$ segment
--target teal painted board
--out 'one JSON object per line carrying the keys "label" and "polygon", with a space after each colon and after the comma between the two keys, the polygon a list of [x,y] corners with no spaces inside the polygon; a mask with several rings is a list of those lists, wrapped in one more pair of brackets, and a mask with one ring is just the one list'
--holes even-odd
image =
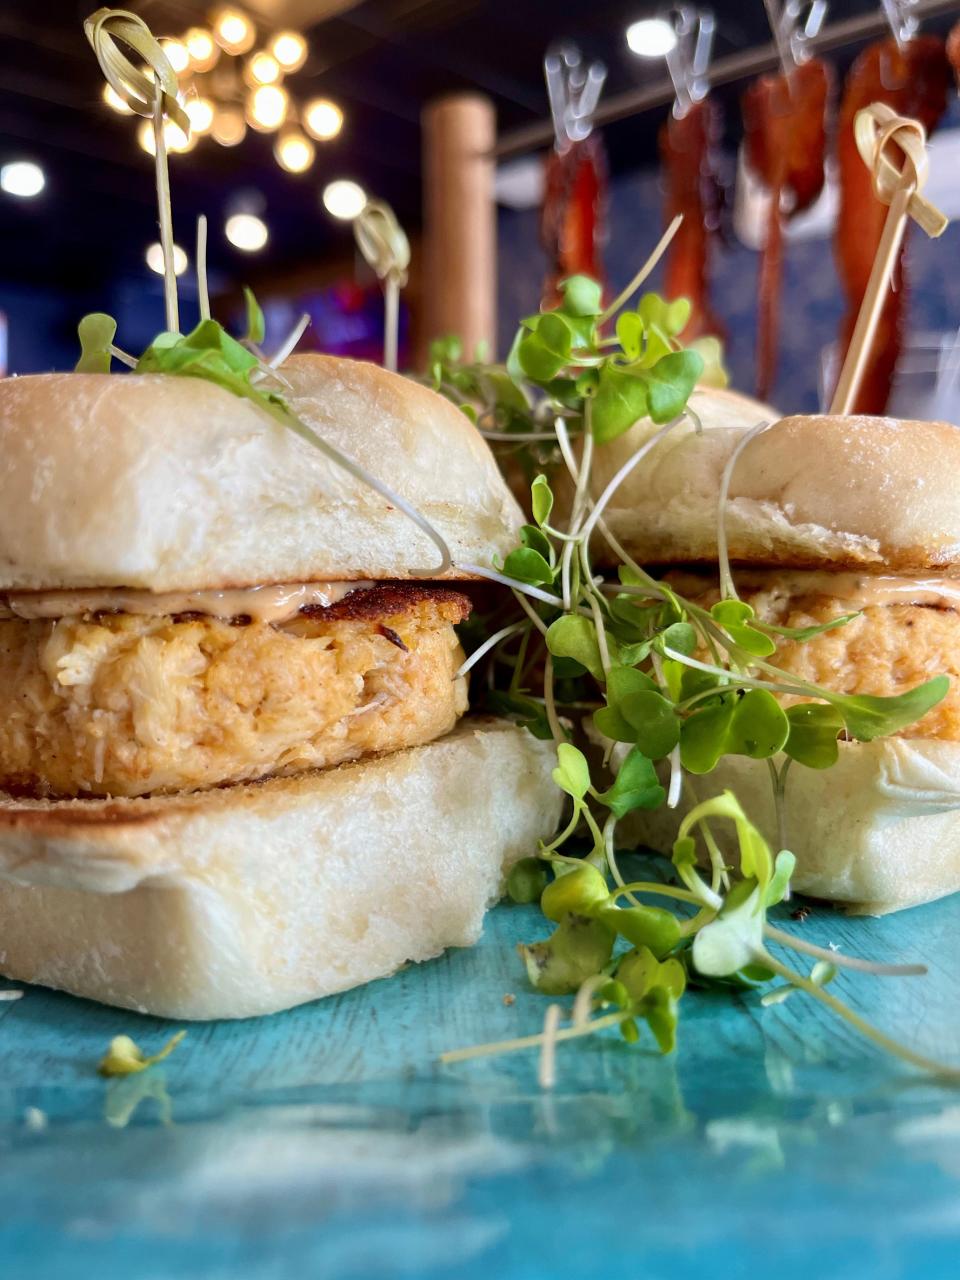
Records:
{"label": "teal painted board", "polygon": [[[694,993],[685,998],[679,1050],[666,1060],[647,1046],[628,1047],[612,1034],[559,1049],[557,1087],[546,1094],[536,1087],[536,1055],[527,1053],[445,1067],[436,1061],[441,1050],[538,1030],[546,1002],[527,990],[514,944],[545,932],[535,909],[502,906],[491,912],[481,944],[351,993],[266,1019],[190,1026],[188,1037],[164,1065],[140,1076],[104,1083],[94,1069],[110,1037],[125,1031],[153,1051],[175,1027],[34,988],[0,1008],[0,1270],[4,1280],[83,1280],[121,1275],[127,1280],[187,1280],[388,1277],[637,1277],[676,1280],[775,1273],[779,1280],[891,1280],[896,1277],[954,1277],[960,1269],[960,1093],[889,1061],[801,995],[764,1010],[754,994],[740,998]],[[839,977],[834,988],[859,1011],[919,1049],[960,1063],[960,897],[880,920],[850,919],[821,909],[791,927],[812,941],[875,959],[928,962],[927,978]]]}

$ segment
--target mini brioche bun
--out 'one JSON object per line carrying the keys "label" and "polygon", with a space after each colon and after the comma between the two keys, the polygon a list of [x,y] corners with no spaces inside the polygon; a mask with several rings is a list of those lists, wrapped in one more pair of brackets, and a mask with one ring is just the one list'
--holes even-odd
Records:
{"label": "mini brioche bun", "polygon": [[505,720],[469,718],[434,743],[331,769],[187,794],[136,799],[43,802],[0,799],[0,971],[8,978],[50,986],[102,1002],[176,1019],[238,1018],[270,1013],[391,974],[406,962],[430,959],[449,947],[471,945],[479,936],[485,909],[500,895],[504,871],[556,831],[563,797],[551,779],[555,748]]}
{"label": "mini brioche bun", "polygon": [[[802,569],[875,569],[907,574],[949,570],[960,563],[960,430],[950,424],[865,416],[808,415],[782,418],[746,444],[733,469],[724,516],[730,560],[745,565]],[[759,416],[698,434],[688,424],[681,424],[657,446],[620,487],[605,512],[606,524],[632,557],[644,564],[716,563],[718,503],[724,469],[744,432],[765,418]],[[595,497],[641,442],[628,434],[596,452],[600,462],[593,485]]]}
{"label": "mini brioche bun", "polygon": [[[203,379],[162,375],[48,374],[0,381],[0,589],[41,590],[122,586],[160,592],[225,589],[279,582],[340,581],[419,578],[438,562],[439,551],[409,517],[251,402]],[[422,385],[368,363],[321,355],[293,356],[282,368],[289,406],[319,435],[346,453],[421,512],[447,541],[455,563],[490,563],[492,554],[510,551],[522,518],[479,431],[452,403]],[[469,577],[455,567],[445,577]]]}

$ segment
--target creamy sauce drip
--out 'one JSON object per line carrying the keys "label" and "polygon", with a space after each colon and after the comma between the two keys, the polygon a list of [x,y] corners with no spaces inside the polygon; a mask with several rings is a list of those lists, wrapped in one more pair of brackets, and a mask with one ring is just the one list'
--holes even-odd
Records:
{"label": "creamy sauce drip", "polygon": [[88,589],[68,591],[9,593],[0,596],[0,618],[50,619],[119,612],[143,616],[164,616],[188,613],[198,613],[222,619],[247,616],[255,622],[278,624],[292,620],[306,606],[328,607],[354,591],[372,588],[376,583],[363,581],[347,582],[317,582],[301,584],[274,584],[249,588],[209,591],[161,593],[120,589]]}
{"label": "creamy sauce drip", "polygon": [[734,582],[740,592],[769,592],[778,596],[795,597],[810,595],[829,596],[841,602],[852,611],[895,604],[937,605],[960,609],[960,579],[940,577],[921,578],[893,575],[874,575],[848,572],[771,570],[766,572],[734,571]]}

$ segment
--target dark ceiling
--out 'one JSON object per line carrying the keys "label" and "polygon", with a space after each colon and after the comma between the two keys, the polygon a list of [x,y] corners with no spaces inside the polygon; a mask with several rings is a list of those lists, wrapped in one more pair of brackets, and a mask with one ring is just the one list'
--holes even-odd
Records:
{"label": "dark ceiling", "polygon": [[[304,176],[285,175],[273,161],[269,136],[250,134],[240,147],[226,151],[207,140],[191,153],[172,160],[175,220],[184,243],[190,243],[197,213],[211,216],[211,266],[227,281],[316,262],[347,247],[350,232],[327,219],[319,204],[319,189],[333,176],[351,176],[392,202],[407,227],[417,226],[420,198],[419,110],[424,102],[452,88],[477,87],[495,98],[501,130],[529,124],[547,113],[540,62],[546,45],[559,35],[574,38],[588,55],[603,57],[610,70],[605,96],[662,77],[662,65],[640,62],[625,49],[625,25],[659,8],[642,0],[512,0],[366,0],[310,29],[311,60],[288,84],[302,98],[321,93],[340,102],[348,124],[338,141],[318,147],[318,163]],[[152,162],[136,145],[134,120],[114,114],[101,103],[101,75],[83,34],[82,21],[96,0],[3,0],[0,4],[0,160],[34,158],[48,171],[48,189],[32,202],[0,195],[0,281],[43,283],[84,290],[107,278],[143,275],[143,247],[155,236]],[[270,247],[255,263],[232,250],[221,235],[225,209],[240,190],[262,192],[272,233]],[[769,40],[763,0],[714,0],[719,25],[714,58]],[[617,171],[651,161],[659,111],[611,126],[605,131],[613,167]],[[130,0],[157,34],[178,34],[204,15],[201,4]],[[830,19],[878,9],[876,0],[834,0]],[[736,85],[724,90],[730,132],[737,130]],[[853,54],[848,48],[832,56],[842,66]],[[926,26],[942,30],[943,19]]]}

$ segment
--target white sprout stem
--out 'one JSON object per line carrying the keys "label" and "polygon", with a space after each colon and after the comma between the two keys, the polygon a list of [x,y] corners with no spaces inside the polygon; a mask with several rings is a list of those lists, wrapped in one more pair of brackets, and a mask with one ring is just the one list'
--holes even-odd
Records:
{"label": "white sprout stem", "polygon": [[512,589],[515,598],[527,614],[531,621],[545,638],[549,629],[526,599],[522,592],[518,589],[515,583]]}
{"label": "white sprout stem", "polygon": [[310,322],[310,317],[308,313],[303,313],[287,338],[274,355],[268,362],[270,368],[276,370],[291,354],[298,344]]}
{"label": "white sprout stem", "polygon": [[626,287],[605,310],[598,319],[598,327],[605,323],[625,304],[652,272],[672,241],[683,221],[683,214],[678,214],[669,225],[648,259]]}
{"label": "white sprout stem", "polygon": [[541,1053],[538,1070],[538,1083],[542,1089],[552,1089],[556,1082],[556,1044],[562,1010],[558,1004],[551,1004],[546,1011],[543,1028]]}
{"label": "white sprout stem", "polygon": [[554,442],[556,438],[555,432],[518,432],[496,431],[480,427],[480,433],[484,439],[499,442],[543,442],[547,441]]}
{"label": "white sprout stem", "polygon": [[207,270],[207,251],[208,229],[206,216],[202,214],[198,217],[196,244],[196,276],[197,280],[199,312],[201,320],[208,320],[211,316]]}
{"label": "white sprout stem", "polygon": [[548,651],[545,661],[544,670],[544,706],[548,724],[555,743],[559,745],[565,743],[567,739],[564,733],[557,713],[554,692],[554,678],[552,656]]}
{"label": "white sprout stem", "polygon": [[[664,646],[664,655],[693,668],[713,675],[722,676],[738,685],[748,687],[766,689],[776,693],[807,697],[812,696],[810,690],[793,685],[775,683],[755,678],[743,673],[732,673],[728,670],[702,662],[673,650],[668,646]],[[818,693],[818,697],[824,696]]]}
{"label": "white sprout stem", "polygon": [[521,631],[526,629],[528,624],[524,621],[506,626],[490,637],[463,662],[454,675],[453,679],[457,679],[465,675],[488,652],[506,638]]}
{"label": "white sprout stem", "polygon": [[588,1023],[592,1009],[592,1003],[595,992],[609,980],[605,974],[596,974],[586,978],[577,991],[574,1002],[571,1015],[571,1023],[573,1027],[583,1027]]}
{"label": "white sprout stem", "polygon": [[[440,1055],[440,1062],[446,1064],[454,1063],[482,1057],[494,1056],[530,1048],[535,1048],[543,1044],[543,1033],[505,1041],[495,1042],[463,1049],[448,1051]],[[556,1043],[560,1043],[592,1034],[598,1031],[617,1026],[632,1016],[626,1012],[618,1012],[594,1019],[580,1027],[570,1027],[557,1030],[553,1038]]]}
{"label": "white sprout stem", "polygon": [[928,973],[928,967],[922,963],[904,964],[894,964],[876,963],[850,956],[821,947],[783,931],[768,923],[764,926],[764,937],[780,945],[825,961],[833,965],[879,976],[922,976]]}
{"label": "white sprout stem", "polygon": [[495,570],[469,563],[457,565],[466,574],[475,575],[507,586],[514,590],[551,605],[557,608],[563,608],[563,602],[560,597],[542,590],[536,587],[509,577]]}
{"label": "white sprout stem", "polygon": [[138,361],[133,357],[111,343],[109,350],[112,357],[128,367],[136,369]]}
{"label": "white sprout stem", "polygon": [[555,432],[555,437],[560,448],[561,454],[571,478],[576,486],[579,482],[579,469],[570,442],[570,438],[566,423],[562,415],[557,415],[554,420]]}
{"label": "white sprout stem", "polygon": [[754,438],[769,428],[772,422],[764,421],[757,425],[740,438],[725,465],[722,474],[717,507],[717,547],[720,575],[720,586],[721,598],[739,600],[733,581],[729,562],[726,520],[729,491],[734,469],[742,453]]}
{"label": "white sprout stem", "polygon": [[856,1028],[864,1037],[894,1056],[936,1076],[960,1081],[960,1069],[939,1063],[915,1052],[883,1033],[830,993],[803,975],[778,962],[766,949],[761,948],[756,954],[756,960],[782,978],[828,1006],[835,1013]]}
{"label": "white sprout stem", "polygon": [[398,356],[399,309],[400,285],[395,272],[390,271],[384,283],[384,302],[385,314],[384,337],[384,367],[392,372],[397,372]]}
{"label": "white sprout stem", "polygon": [[614,843],[614,834],[617,822],[615,815],[611,814],[604,823],[603,832],[604,848],[608,867],[619,889],[633,905],[639,907],[645,905],[626,888],[626,883],[619,868],[616,858]]}
{"label": "white sprout stem", "polygon": [[588,541],[605,508],[618,488],[639,463],[656,444],[685,419],[685,414],[681,414],[656,432],[621,467],[609,482],[594,506],[581,531],[581,535],[584,541]]}
{"label": "white sprout stem", "polygon": [[159,220],[159,228],[164,267],[164,288],[166,329],[172,333],[179,333],[179,320],[177,286],[174,259],[174,247],[167,151],[163,128],[163,91],[158,76],[156,83],[152,125],[155,143],[155,173]]}
{"label": "white sprout stem", "polygon": [[610,674],[611,661],[603,617],[597,599],[596,594],[591,592],[588,598],[588,603],[592,612],[601,664],[605,678]]}
{"label": "white sprout stem", "polygon": [[666,803],[668,808],[675,809],[678,805],[682,794],[683,774],[680,757],[680,747],[678,742],[669,755],[670,769],[670,780]]}

